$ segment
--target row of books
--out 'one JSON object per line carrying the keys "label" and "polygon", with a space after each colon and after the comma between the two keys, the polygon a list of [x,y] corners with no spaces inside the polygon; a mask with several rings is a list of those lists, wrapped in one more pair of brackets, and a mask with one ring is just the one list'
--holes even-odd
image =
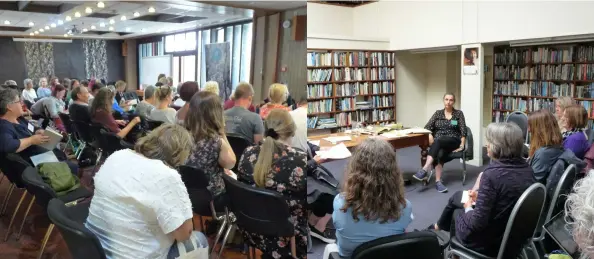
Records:
{"label": "row of books", "polygon": [[[536,65],[531,67],[525,66],[523,67],[514,65],[510,66],[494,66],[494,79],[497,80],[573,80],[576,69],[575,65],[567,64],[561,65]],[[590,76],[590,74],[586,74],[584,77]],[[585,65],[578,65],[578,67],[583,66],[587,66]],[[585,72],[588,69],[584,68]]]}
{"label": "row of books", "polygon": [[[579,85],[575,87],[575,95],[577,98],[594,98],[594,83],[590,83],[589,85]],[[574,95],[570,95],[570,96],[574,96]]]}
{"label": "row of books", "polygon": [[339,81],[348,81],[367,80],[371,80],[370,77],[370,72],[369,68],[343,68],[341,69],[335,69],[334,72],[334,80]]}
{"label": "row of books", "polygon": [[576,59],[574,59],[578,62],[590,62],[594,61],[594,46],[579,46],[577,50]]}
{"label": "row of books", "polygon": [[307,55],[307,66],[331,66],[332,58],[331,53],[323,52],[308,52]]}
{"label": "row of books", "polygon": [[498,65],[519,64],[524,64],[529,62],[531,54],[531,51],[527,49],[506,49],[501,53],[494,53],[494,65]]}
{"label": "row of books", "polygon": [[365,83],[357,82],[355,83],[346,83],[338,85],[337,86],[336,95],[339,96],[353,96],[359,94],[368,94],[368,83]]}
{"label": "row of books", "polygon": [[500,110],[510,110],[533,111],[538,110],[546,108],[555,107],[553,99],[523,99],[520,97],[513,97],[493,96],[493,109]]}
{"label": "row of books", "polygon": [[556,48],[538,47],[536,50],[523,48],[521,49],[506,49],[500,53],[494,53],[494,59],[495,65],[508,65],[517,64],[517,65],[533,63],[554,63],[577,62],[594,62],[594,46],[568,46],[564,48]]}
{"label": "row of books", "polygon": [[591,101],[578,101],[578,103],[582,105],[588,112],[588,118],[594,118],[593,107],[593,102]]}
{"label": "row of books", "polygon": [[374,66],[393,66],[395,61],[394,60],[394,53],[386,52],[374,52],[372,53],[371,54],[371,65]]}
{"label": "row of books", "polygon": [[333,110],[333,99],[329,99],[327,100],[323,100],[308,102],[308,114],[319,113],[332,112]]}
{"label": "row of books", "polygon": [[324,118],[320,118],[317,116],[311,116],[313,117],[308,117],[307,123],[307,127],[309,128],[324,129],[328,129],[335,128],[338,126],[334,117]]}
{"label": "row of books", "polygon": [[576,76],[575,80],[593,80],[594,78],[594,64],[578,64],[576,70]]}
{"label": "row of books", "polygon": [[369,58],[369,54],[365,52],[337,52],[333,53],[334,62],[334,66],[346,66],[363,67],[368,66]]}
{"label": "row of books", "polygon": [[395,78],[394,73],[394,69],[392,68],[382,67],[384,68],[372,68],[371,71],[371,80],[391,80]]}
{"label": "row of books", "polygon": [[307,70],[308,76],[308,81],[311,82],[326,82],[331,80],[332,69],[309,69]]}
{"label": "row of books", "polygon": [[393,107],[394,105],[394,97],[392,96],[372,96],[370,99],[370,101],[373,107]]}
{"label": "row of books", "polygon": [[515,81],[510,81],[504,82],[498,81],[494,82],[493,89],[493,94],[514,95],[541,96],[549,96],[553,97],[564,96],[573,96],[573,84],[569,84],[565,83],[561,84],[556,84],[552,82],[534,82],[536,81],[529,82],[525,81],[521,82]]}
{"label": "row of books", "polygon": [[352,97],[350,98],[346,98],[338,99],[336,102],[336,110],[340,111],[341,110],[351,110],[355,109],[355,105],[356,99]]}
{"label": "row of books", "polygon": [[331,84],[316,84],[312,85],[307,85],[307,98],[317,98],[332,97],[333,95],[333,85]]}
{"label": "row of books", "polygon": [[497,80],[505,80],[516,79],[514,80],[523,79],[528,79],[530,75],[530,68],[528,67],[522,67],[514,65],[510,66],[494,66],[494,79]]}
{"label": "row of books", "polygon": [[574,47],[570,47],[566,49],[558,49],[542,47],[539,47],[537,50],[532,52],[532,63],[555,63],[568,62],[572,62],[573,58],[574,50],[573,52]]}

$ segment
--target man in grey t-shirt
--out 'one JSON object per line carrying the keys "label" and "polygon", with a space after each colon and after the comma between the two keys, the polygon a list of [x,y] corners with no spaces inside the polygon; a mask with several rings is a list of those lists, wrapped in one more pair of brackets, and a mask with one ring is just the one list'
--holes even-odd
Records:
{"label": "man in grey t-shirt", "polygon": [[259,115],[247,109],[251,105],[254,92],[252,87],[249,83],[241,82],[236,88],[234,94],[235,107],[229,109],[224,112],[225,117],[226,133],[230,136],[234,136],[241,137],[255,144],[262,140],[264,129],[263,123]]}

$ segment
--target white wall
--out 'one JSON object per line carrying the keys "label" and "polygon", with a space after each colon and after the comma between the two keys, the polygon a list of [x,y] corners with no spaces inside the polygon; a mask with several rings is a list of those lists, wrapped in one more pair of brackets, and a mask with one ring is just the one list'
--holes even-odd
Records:
{"label": "white wall", "polygon": [[326,35],[349,36],[353,36],[353,14],[354,8],[323,4],[319,4],[310,2],[307,5],[307,35]]}
{"label": "white wall", "polygon": [[424,117],[427,121],[437,109],[443,109],[443,103],[442,98],[447,89],[447,52],[442,52],[440,53],[435,53],[427,54],[426,76],[427,80],[426,85],[426,112]]}
{"label": "white wall", "polygon": [[396,53],[396,98],[397,112],[396,117],[397,121],[407,126],[424,126],[428,118],[424,118],[424,116],[418,116],[426,114],[426,92],[425,88],[426,82],[426,59],[424,55],[416,55],[405,52],[400,53]]}

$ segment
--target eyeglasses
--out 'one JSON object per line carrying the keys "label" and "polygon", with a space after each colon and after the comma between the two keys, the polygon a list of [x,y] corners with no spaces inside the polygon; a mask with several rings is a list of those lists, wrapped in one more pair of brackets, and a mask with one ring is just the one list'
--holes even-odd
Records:
{"label": "eyeglasses", "polygon": [[10,104],[21,103],[22,102],[19,98],[19,100],[11,102]]}

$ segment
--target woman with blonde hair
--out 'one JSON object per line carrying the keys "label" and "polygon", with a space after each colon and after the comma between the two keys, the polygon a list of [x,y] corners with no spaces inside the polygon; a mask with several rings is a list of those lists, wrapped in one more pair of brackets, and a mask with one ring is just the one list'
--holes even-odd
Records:
{"label": "woman with blonde hair", "polygon": [[307,236],[309,229],[307,221],[307,209],[306,192],[307,186],[306,173],[307,153],[291,147],[291,140],[295,133],[296,127],[289,113],[284,110],[277,109],[272,111],[267,118],[266,123],[267,127],[265,133],[266,137],[261,145],[248,147],[244,152],[238,166],[238,180],[257,187],[280,192],[285,198],[294,222],[295,230],[296,255],[291,255],[291,238],[264,236],[243,231],[244,238],[263,252],[263,258],[307,258]]}
{"label": "woman with blonde hair", "polygon": [[219,90],[219,84],[215,81],[210,81],[206,82],[202,90],[204,91],[208,91],[213,93],[217,95],[218,96],[220,91]]}
{"label": "woman with blonde hair", "polygon": [[559,125],[559,127],[563,133],[566,129],[565,128],[565,123],[563,119],[563,115],[566,108],[576,103],[574,99],[572,97],[566,96],[560,96],[562,97],[558,97],[555,101],[555,116]]}
{"label": "woman with blonde hair", "polygon": [[208,259],[208,241],[202,233],[193,231],[192,207],[186,187],[175,168],[183,164],[191,152],[194,140],[189,132],[179,125],[167,124],[159,127],[138,141],[135,145],[134,150],[126,149],[118,151],[109,156],[94,178],[95,192],[85,225],[91,232],[95,233],[107,254],[121,258],[185,258],[183,249],[179,249],[180,245],[193,253],[204,256],[191,258]]}
{"label": "woman with blonde hair", "polygon": [[148,119],[154,121],[158,121],[166,123],[176,123],[176,115],[177,111],[173,108],[169,107],[173,99],[173,93],[171,87],[167,86],[163,86],[156,89],[155,95],[158,103],[157,107],[150,112]]}
{"label": "woman with blonde hair", "polygon": [[288,90],[286,85],[278,83],[274,83],[269,88],[269,96],[270,102],[263,105],[260,109],[260,115],[264,120],[273,109],[282,109],[287,111],[291,111],[291,107],[283,105],[283,103],[287,98],[288,94]]}
{"label": "woman with blonde hair", "polygon": [[39,81],[37,91],[37,98],[41,99],[42,98],[51,96],[52,91],[48,86],[47,78],[43,77],[39,79]]}
{"label": "woman with blonde hair", "polygon": [[185,118],[184,125],[191,133],[195,140],[195,146],[186,164],[203,170],[210,180],[207,189],[214,195],[214,203],[216,211],[224,211],[225,200],[224,197],[225,188],[222,176],[223,173],[228,173],[227,170],[233,168],[236,163],[236,157],[226,137],[222,106],[220,97],[211,92],[201,91],[196,94],[190,99],[189,110]]}

